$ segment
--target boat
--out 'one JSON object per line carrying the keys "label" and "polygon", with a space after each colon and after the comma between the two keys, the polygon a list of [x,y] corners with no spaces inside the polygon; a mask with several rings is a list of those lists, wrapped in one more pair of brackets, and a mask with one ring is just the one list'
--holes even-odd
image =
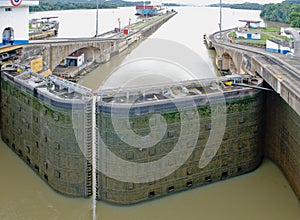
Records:
{"label": "boat", "polygon": [[152,3],[152,1],[150,5],[137,5],[136,8],[136,13],[135,15],[143,17],[150,17],[158,15],[162,13],[163,8],[161,3]]}

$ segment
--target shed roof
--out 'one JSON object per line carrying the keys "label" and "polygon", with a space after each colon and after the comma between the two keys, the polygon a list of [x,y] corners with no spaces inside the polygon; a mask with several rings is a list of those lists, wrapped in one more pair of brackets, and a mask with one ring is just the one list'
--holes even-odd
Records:
{"label": "shed roof", "polygon": [[242,22],[253,23],[261,23],[261,21],[255,20],[251,20],[243,19],[238,21]]}

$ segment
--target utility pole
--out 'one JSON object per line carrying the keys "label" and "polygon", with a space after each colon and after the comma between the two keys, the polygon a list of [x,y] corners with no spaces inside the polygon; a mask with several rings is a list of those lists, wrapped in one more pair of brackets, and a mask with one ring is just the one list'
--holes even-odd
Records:
{"label": "utility pole", "polygon": [[221,37],[222,33],[221,35],[222,29],[222,0],[220,0],[220,17],[219,28],[220,30],[219,37],[221,41]]}
{"label": "utility pole", "polygon": [[129,18],[128,29],[129,30],[130,30],[131,18]]}
{"label": "utility pole", "polygon": [[96,5],[96,32],[95,37],[99,36],[98,35],[98,7],[99,5],[98,0],[97,0]]}

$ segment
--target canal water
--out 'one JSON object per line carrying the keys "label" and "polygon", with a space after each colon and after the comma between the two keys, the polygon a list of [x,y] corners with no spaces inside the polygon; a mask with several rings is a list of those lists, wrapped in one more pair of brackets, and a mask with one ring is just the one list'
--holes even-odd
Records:
{"label": "canal water", "polygon": [[[97,220],[164,220],[168,219],[177,220],[187,219],[192,220],[196,219],[251,220],[255,219],[276,220],[288,219],[293,220],[300,220],[300,205],[291,188],[281,172],[271,161],[265,159],[260,167],[255,171],[248,174],[216,183],[136,205],[128,206],[117,206],[97,201]],[[139,56],[143,57],[142,61],[163,62],[171,66],[180,66],[193,77],[213,77],[215,73],[215,68],[213,64],[213,53],[207,49],[203,43],[203,34],[218,31],[219,13],[217,8],[181,7],[176,9],[179,13],[165,24],[149,38],[136,47],[112,58],[111,62],[101,66],[83,79],[80,83],[95,90],[106,81],[112,81],[114,75],[120,74],[120,69],[128,63],[140,64]],[[0,140],[0,219],[6,220],[62,219],[66,220],[71,219],[92,219],[92,199],[84,199],[72,198],[61,195],[53,190],[44,182]],[[60,11],[36,13],[32,13],[30,17],[59,16],[60,22],[59,37],[89,37],[95,34],[95,10],[75,10],[73,11]],[[134,8],[130,8],[99,10],[99,33],[104,32],[118,26],[117,18],[121,18],[121,22],[127,22],[130,18],[134,21]],[[238,19],[258,19],[259,11],[252,11],[223,9],[223,28],[228,28],[239,25]],[[180,57],[173,55],[180,51],[182,52]]]}

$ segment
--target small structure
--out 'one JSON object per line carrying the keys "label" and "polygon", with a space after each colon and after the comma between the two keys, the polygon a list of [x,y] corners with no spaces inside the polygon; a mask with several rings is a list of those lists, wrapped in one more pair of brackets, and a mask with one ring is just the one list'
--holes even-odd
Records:
{"label": "small structure", "polygon": [[23,44],[28,43],[29,39],[28,22],[27,18],[29,17],[29,6],[35,6],[39,4],[39,1],[30,0],[32,1],[24,0],[0,0],[0,29],[1,39],[0,46],[7,45],[19,44]]}
{"label": "small structure", "polygon": [[31,26],[31,28],[37,28],[35,29],[41,28],[43,24],[42,20],[38,19],[31,19],[33,20],[29,20],[31,21],[29,22]]}
{"label": "small structure", "polygon": [[248,39],[257,40],[261,39],[261,34],[258,32],[251,32],[238,29],[236,32],[236,38],[241,38]]}
{"label": "small structure", "polygon": [[65,63],[64,64],[68,66],[76,66],[78,67],[83,65],[84,63],[84,53],[82,52],[76,52],[72,54],[65,59]]}
{"label": "small structure", "polygon": [[250,28],[259,28],[260,26],[261,21],[247,20],[238,20],[241,22],[246,22],[246,24],[242,27],[237,27],[236,36],[236,38],[248,39],[255,40],[259,40],[261,39],[261,35],[259,31],[251,31]]}
{"label": "small structure", "polygon": [[266,40],[266,51],[271,52],[277,53],[286,54],[290,52],[291,52],[291,50],[289,44],[286,42],[279,41],[273,40]]}
{"label": "small structure", "polygon": [[245,27],[252,28],[260,28],[260,25],[261,21],[253,20],[238,20],[241,22],[245,22],[245,24],[246,22]]}

